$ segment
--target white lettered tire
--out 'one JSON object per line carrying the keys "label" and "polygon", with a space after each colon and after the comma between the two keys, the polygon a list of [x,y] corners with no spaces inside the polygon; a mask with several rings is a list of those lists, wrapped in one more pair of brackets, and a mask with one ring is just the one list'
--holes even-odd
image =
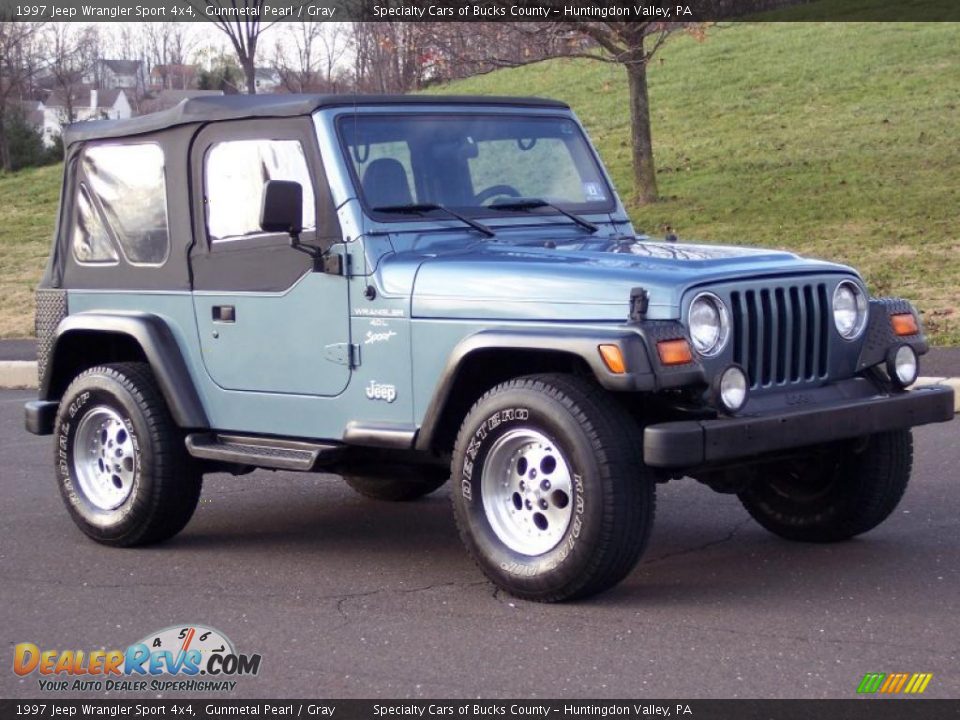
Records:
{"label": "white lettered tire", "polygon": [[202,478],[200,471],[187,455],[182,432],[176,427],[148,364],[131,362],[98,366],[85,371],[74,379],[62,398],[55,423],[54,446],[57,482],[67,509],[80,529],[96,541],[113,546],[139,545],[163,541],[178,533],[190,519],[199,500]]}
{"label": "white lettered tire", "polygon": [[481,397],[464,420],[457,440],[452,463],[452,497],[457,524],[465,546],[485,574],[502,589],[524,599],[551,602],[590,596],[616,585],[632,570],[645,548],[653,522],[655,503],[654,483],[642,462],[637,424],[617,402],[591,380],[560,374],[522,377],[500,384]]}

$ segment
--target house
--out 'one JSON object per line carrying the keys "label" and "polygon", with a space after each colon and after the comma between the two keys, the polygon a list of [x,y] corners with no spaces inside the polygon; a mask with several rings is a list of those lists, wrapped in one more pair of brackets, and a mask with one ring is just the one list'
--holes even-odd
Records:
{"label": "house", "polygon": [[105,90],[121,89],[137,91],[144,89],[144,81],[141,61],[127,60],[120,60],[100,59],[99,63],[100,69],[100,87]]}
{"label": "house", "polygon": [[84,86],[76,88],[71,88],[69,93],[62,88],[54,90],[38,109],[42,111],[42,123],[40,127],[44,142],[48,147],[53,144],[54,138],[62,134],[63,126],[69,123],[97,119],[125,119],[132,116],[132,107],[126,89],[120,88],[102,90]]}
{"label": "house", "polygon": [[[264,67],[257,67],[255,70],[255,83],[256,93],[263,94],[275,93],[281,88],[282,80],[280,73],[276,68]],[[245,82],[243,87],[246,87]]]}
{"label": "house", "polygon": [[157,64],[150,70],[149,84],[151,91],[174,90],[187,90],[196,89],[200,69],[198,65],[175,64]]}

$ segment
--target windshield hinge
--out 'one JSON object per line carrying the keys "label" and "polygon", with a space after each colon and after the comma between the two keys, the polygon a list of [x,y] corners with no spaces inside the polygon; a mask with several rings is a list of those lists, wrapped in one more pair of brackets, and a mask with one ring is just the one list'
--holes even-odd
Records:
{"label": "windshield hinge", "polygon": [[352,277],[352,259],[350,254],[344,254],[330,253],[323,256],[323,273],[347,277]]}
{"label": "windshield hinge", "polygon": [[633,323],[639,323],[645,321],[649,305],[649,293],[644,287],[636,287],[631,290],[630,298],[629,321]]}
{"label": "windshield hinge", "polygon": [[338,343],[325,346],[324,351],[325,359],[339,365],[344,365],[351,368],[355,368],[360,366],[360,347],[358,344],[342,343]]}

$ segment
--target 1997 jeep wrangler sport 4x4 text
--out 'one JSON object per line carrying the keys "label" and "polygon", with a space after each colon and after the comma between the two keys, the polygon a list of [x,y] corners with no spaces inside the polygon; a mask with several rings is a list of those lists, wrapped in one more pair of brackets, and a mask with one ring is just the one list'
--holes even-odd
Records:
{"label": "1997 jeep wrangler sport 4x4 text", "polygon": [[903,300],[869,298],[861,278],[849,268],[774,251],[658,242],[636,235],[594,150],[567,106],[538,98],[271,96],[194,99],[166,112],[124,121],[74,124],[66,135],[65,179],[52,256],[37,296],[40,397],[25,408],[30,432],[54,435],[56,477],[68,510],[83,532],[101,543],[125,546],[161,541],[181,531],[196,508],[203,472],[263,468],[340,473],[360,494],[402,501],[432,492],[452,476],[454,514],[465,546],[492,582],[520,597],[546,602],[586,596],[613,586],[633,569],[651,534],[656,483],[689,475],[721,492],[737,493],[751,516],[773,533],[795,540],[837,541],[868,531],[888,517],[903,495],[912,468],[911,426],[952,418],[953,391],[936,387],[908,392],[927,347],[915,309]]}

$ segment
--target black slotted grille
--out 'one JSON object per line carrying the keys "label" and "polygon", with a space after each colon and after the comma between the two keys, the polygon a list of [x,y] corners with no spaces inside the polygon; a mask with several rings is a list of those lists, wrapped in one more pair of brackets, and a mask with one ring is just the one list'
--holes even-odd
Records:
{"label": "black slotted grille", "polygon": [[810,382],[826,377],[828,370],[828,325],[830,314],[826,285],[822,282],[770,288],[735,290],[730,293],[732,315],[734,360],[747,370],[752,388]]}

